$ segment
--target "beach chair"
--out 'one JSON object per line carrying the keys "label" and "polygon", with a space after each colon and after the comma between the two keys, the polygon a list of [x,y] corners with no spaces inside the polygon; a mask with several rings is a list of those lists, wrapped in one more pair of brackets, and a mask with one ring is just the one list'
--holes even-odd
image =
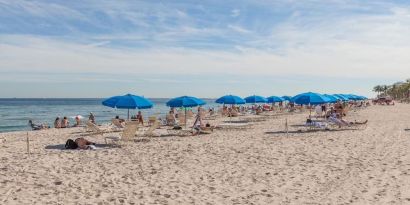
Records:
{"label": "beach chair", "polygon": [[185,125],[186,121],[185,120],[185,115],[183,114],[178,114],[178,123],[180,126]]}
{"label": "beach chair", "polygon": [[160,123],[158,120],[154,122],[153,123],[148,129],[149,130],[144,131],[141,135],[137,133],[137,136],[142,137],[150,137],[154,136],[154,131],[160,127]]}
{"label": "beach chair", "polygon": [[177,123],[175,117],[171,114],[167,114],[166,117],[166,125],[169,126],[173,126]]}
{"label": "beach chair", "polygon": [[188,110],[187,113],[187,118],[191,118],[195,115],[194,114],[192,110]]}
{"label": "beach chair", "polygon": [[106,130],[102,129],[95,124],[89,121],[86,124],[86,130],[90,132],[82,135],[84,136],[85,135],[102,135],[106,133],[110,133],[113,131],[109,130]]}
{"label": "beach chair", "polygon": [[209,134],[213,133],[213,132],[215,128],[216,127],[211,127],[213,126],[209,127],[200,127],[199,135],[200,134]]}
{"label": "beach chair", "polygon": [[306,122],[305,127],[309,128],[309,130],[315,130],[320,129],[320,130],[324,129],[325,130],[329,130],[329,125],[326,121],[318,120],[311,120],[308,122]]}
{"label": "beach chair", "polygon": [[138,127],[138,122],[134,121],[128,121],[130,122],[126,122],[125,125],[124,129],[120,135],[118,136],[113,136],[105,137],[105,142],[107,145],[110,140],[111,144],[119,144],[120,141],[129,141],[133,140],[137,131]]}
{"label": "beach chair", "polygon": [[121,130],[125,127],[125,123],[121,123],[119,120],[114,118],[114,119],[111,120],[113,127],[114,130]]}
{"label": "beach chair", "polygon": [[157,116],[155,115],[151,116],[148,118],[148,125],[153,125],[157,120]]}

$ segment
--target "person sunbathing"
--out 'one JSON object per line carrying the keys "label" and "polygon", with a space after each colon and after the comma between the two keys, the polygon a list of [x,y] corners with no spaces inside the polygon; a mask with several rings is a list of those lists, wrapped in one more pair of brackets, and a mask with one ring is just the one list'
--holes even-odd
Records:
{"label": "person sunbathing", "polygon": [[359,122],[357,121],[351,122],[341,119],[339,114],[335,113],[334,113],[329,117],[329,121],[330,121],[339,126],[340,129],[343,126],[361,125],[367,124],[368,120],[362,121],[364,122]]}
{"label": "person sunbathing", "polygon": [[87,140],[86,139],[81,137],[82,138],[79,138],[75,139],[75,143],[76,143],[79,149],[91,149],[95,148],[92,146],[95,146],[95,143],[92,142]]}
{"label": "person sunbathing", "polygon": [[46,124],[36,124],[32,122],[34,121],[30,120],[28,121],[30,122],[28,122],[30,126],[33,130],[38,130],[47,129],[50,127]]}
{"label": "person sunbathing", "polygon": [[81,138],[78,138],[73,141],[72,139],[68,139],[66,142],[65,147],[67,149],[96,149],[95,145],[96,144],[92,142],[85,139],[85,138],[79,137]]}

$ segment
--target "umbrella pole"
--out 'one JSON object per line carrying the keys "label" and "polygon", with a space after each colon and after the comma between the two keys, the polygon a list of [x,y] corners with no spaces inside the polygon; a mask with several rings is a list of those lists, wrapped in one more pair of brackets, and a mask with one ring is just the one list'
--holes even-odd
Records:
{"label": "umbrella pole", "polygon": [[230,119],[230,123],[232,123],[232,115],[233,107],[233,103],[231,106],[231,112],[229,114]]}
{"label": "umbrella pole", "polygon": [[184,108],[185,110],[185,130],[187,127],[187,112],[186,108]]}
{"label": "umbrella pole", "polygon": [[127,119],[129,122],[129,108],[128,111]]}

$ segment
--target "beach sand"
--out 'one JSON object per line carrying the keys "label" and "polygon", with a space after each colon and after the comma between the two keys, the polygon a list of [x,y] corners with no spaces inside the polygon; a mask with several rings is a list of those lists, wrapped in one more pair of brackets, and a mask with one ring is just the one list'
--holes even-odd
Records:
{"label": "beach sand", "polygon": [[[301,127],[290,126],[290,134],[278,133],[284,130],[285,118],[290,125],[304,124],[308,113],[272,117],[267,121],[255,123],[253,127],[247,130],[216,130],[212,134],[189,137],[181,137],[173,136],[144,138],[138,142],[129,142],[120,148],[105,148],[97,150],[60,150],[68,138],[75,138],[82,129],[52,129],[43,131],[29,132],[31,154],[27,155],[26,140],[26,132],[0,133],[0,204],[351,204],[410,204],[410,131],[405,131],[410,125],[410,104],[397,104],[393,106],[372,106],[366,109],[349,113],[349,120],[369,120],[366,129],[345,129],[341,131],[293,132]],[[102,136],[95,136],[86,138],[99,143],[105,143]]]}

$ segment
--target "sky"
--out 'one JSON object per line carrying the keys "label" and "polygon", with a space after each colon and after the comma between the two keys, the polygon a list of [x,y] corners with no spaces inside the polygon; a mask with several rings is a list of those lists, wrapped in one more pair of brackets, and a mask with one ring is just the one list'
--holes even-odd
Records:
{"label": "sky", "polygon": [[353,93],[370,97],[374,96],[372,89],[375,85],[392,83],[410,78],[410,2],[406,0],[226,0],[179,0],[115,1],[98,0],[42,1],[0,0],[0,98],[19,97],[106,97],[129,93],[151,97],[172,97],[184,95],[213,98],[228,94],[246,96],[255,94],[264,96],[279,95],[293,95],[309,91],[324,93]]}

